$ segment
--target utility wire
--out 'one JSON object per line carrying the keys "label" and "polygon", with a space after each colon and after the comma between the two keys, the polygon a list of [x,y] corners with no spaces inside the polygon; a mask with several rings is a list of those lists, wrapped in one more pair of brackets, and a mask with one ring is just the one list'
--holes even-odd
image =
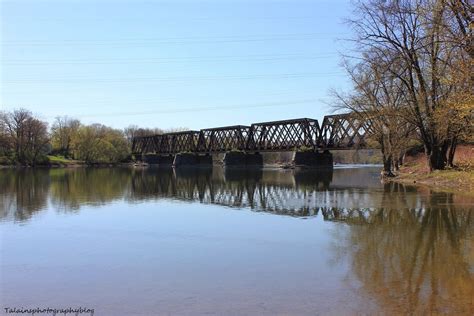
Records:
{"label": "utility wire", "polygon": [[233,57],[229,58],[216,56],[217,57],[186,58],[147,58],[125,59],[86,59],[64,60],[13,60],[6,62],[2,62],[2,65],[28,66],[35,65],[69,64],[73,65],[76,64],[82,65],[99,64],[155,64],[153,63],[164,64],[190,61],[193,62],[237,62],[244,61],[242,62],[255,61],[271,61],[290,60],[295,61],[324,59],[336,57],[335,54],[326,54],[328,55],[304,56],[294,56],[266,57],[255,57],[251,58],[243,57]]}
{"label": "utility wire", "polygon": [[210,44],[233,43],[258,42],[283,41],[296,41],[314,39],[325,40],[334,39],[330,37],[323,38],[311,36],[303,36],[301,37],[276,37],[245,39],[233,39],[211,40],[192,40],[182,41],[172,40],[138,41],[109,41],[83,42],[77,41],[49,43],[45,42],[31,43],[23,42],[25,43],[13,43],[3,42],[2,46],[6,47],[10,46],[27,47],[56,46],[60,46],[64,47],[69,46],[79,46],[83,47],[90,46],[124,46],[143,47],[160,45],[165,44]]}
{"label": "utility wire", "polygon": [[288,34],[277,34],[245,35],[208,36],[171,37],[157,38],[135,38],[101,39],[63,39],[53,40],[49,39],[13,40],[3,40],[2,43],[7,45],[12,44],[18,45],[19,44],[27,44],[25,45],[34,44],[62,44],[67,43],[71,44],[88,43],[94,43],[98,44],[105,43],[144,42],[159,42],[163,41],[166,42],[170,41],[174,42],[193,41],[204,41],[215,40],[219,42],[223,40],[251,41],[256,40],[262,41],[269,40],[292,39],[309,38],[316,36],[325,35],[333,36],[336,34],[322,33],[292,33]]}
{"label": "utility wire", "polygon": [[[173,101],[179,101],[180,99],[176,97],[167,97],[165,98],[156,99],[151,98],[141,99],[125,100],[121,100],[122,102],[118,103],[114,100],[108,100],[104,99],[87,101],[90,103],[89,104],[83,103],[80,104],[68,103],[68,108],[81,109],[90,109],[93,104],[93,106],[108,107],[124,107],[129,106],[130,103],[143,105],[144,104],[153,104],[157,105],[161,103]],[[306,92],[307,95],[308,91],[287,90],[289,91],[283,91],[271,93],[267,92],[263,93],[258,93],[252,94],[252,97],[256,97],[260,98],[280,96],[293,97],[302,96],[302,92]],[[65,105],[63,104],[58,104],[54,105],[48,105],[48,109],[63,109]],[[223,96],[212,99],[215,100],[229,99],[229,96]],[[314,91],[308,93],[314,96]]]}
{"label": "utility wire", "polygon": [[232,105],[223,107],[221,106],[199,107],[193,107],[179,108],[159,110],[136,112],[138,111],[128,112],[118,112],[90,114],[80,115],[74,116],[78,118],[99,117],[108,116],[106,117],[125,116],[147,115],[158,114],[166,114],[185,113],[190,112],[213,111],[217,111],[243,109],[254,108],[269,107],[282,106],[313,103],[317,100],[313,99],[304,99],[300,100],[294,100],[278,102],[268,103],[262,103],[242,105]]}
{"label": "utility wire", "polygon": [[[217,17],[203,16],[186,17],[186,21],[227,21],[231,19],[240,21],[245,20],[279,20],[277,21],[286,20],[298,20],[313,19],[311,20],[326,18],[328,15],[314,16],[285,16],[281,17],[275,16],[243,16],[218,16]],[[78,18],[74,17],[70,18],[64,18],[54,17],[56,18],[35,17],[35,21],[50,22],[66,21],[67,22],[78,22],[82,23],[85,21],[121,21],[119,22],[128,21],[144,21],[146,22],[152,19],[147,19],[142,16],[129,16],[107,15],[107,17],[99,16],[101,17],[88,17],[86,18],[82,17]],[[165,22],[182,23],[179,16],[174,16],[170,16],[160,17],[160,22]],[[23,19],[31,19],[31,16],[19,15],[14,16],[9,14],[6,18],[16,21]],[[150,17],[154,20],[156,17]]]}
{"label": "utility wire", "polygon": [[44,83],[48,82],[53,83],[75,83],[83,81],[87,82],[104,83],[124,83],[144,81],[154,82],[166,81],[199,80],[242,80],[265,79],[294,78],[300,78],[324,76],[337,75],[345,74],[338,72],[333,72],[331,73],[295,73],[273,74],[263,74],[239,76],[234,75],[214,76],[194,76],[172,77],[147,77],[125,78],[119,78],[115,79],[107,78],[97,78],[93,77],[89,78],[84,77],[80,78],[68,77],[70,78],[54,78],[50,79],[46,78],[33,78],[17,80],[5,80],[3,84],[10,83]]}

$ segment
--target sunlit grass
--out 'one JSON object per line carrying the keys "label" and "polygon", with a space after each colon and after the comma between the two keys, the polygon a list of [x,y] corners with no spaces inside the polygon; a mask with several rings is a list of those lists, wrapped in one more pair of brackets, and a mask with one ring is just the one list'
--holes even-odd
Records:
{"label": "sunlit grass", "polygon": [[64,156],[56,155],[48,155],[49,162],[52,164],[66,165],[81,164],[82,162],[82,161],[65,158]]}

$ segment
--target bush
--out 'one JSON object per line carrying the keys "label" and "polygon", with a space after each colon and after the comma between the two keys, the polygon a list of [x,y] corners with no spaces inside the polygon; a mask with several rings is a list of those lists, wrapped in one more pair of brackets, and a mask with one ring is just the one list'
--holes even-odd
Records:
{"label": "bush", "polygon": [[10,165],[11,163],[10,159],[6,156],[0,156],[0,165]]}
{"label": "bush", "polygon": [[35,165],[44,166],[49,166],[50,164],[49,158],[45,155],[41,155],[39,156],[38,156],[35,162]]}

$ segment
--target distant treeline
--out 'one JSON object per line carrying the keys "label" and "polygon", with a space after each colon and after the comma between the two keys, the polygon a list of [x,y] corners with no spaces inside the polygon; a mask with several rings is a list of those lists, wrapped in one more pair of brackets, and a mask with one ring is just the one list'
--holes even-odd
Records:
{"label": "distant treeline", "polygon": [[140,128],[132,125],[122,130],[113,128],[100,124],[84,125],[77,119],[66,117],[57,117],[51,127],[45,122],[34,116],[29,110],[20,109],[9,112],[0,112],[0,164],[7,165],[11,164],[26,165],[49,165],[48,155],[62,156],[66,159],[73,159],[82,161],[88,164],[115,163],[131,161],[130,145],[133,137],[164,133],[161,129]]}

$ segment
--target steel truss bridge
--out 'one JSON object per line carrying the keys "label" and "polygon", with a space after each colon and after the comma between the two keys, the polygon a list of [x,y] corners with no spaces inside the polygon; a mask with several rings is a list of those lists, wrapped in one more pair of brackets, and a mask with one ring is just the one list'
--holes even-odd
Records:
{"label": "steel truss bridge", "polygon": [[254,152],[273,151],[289,151],[305,147],[322,150],[362,148],[366,146],[366,136],[370,127],[366,121],[362,121],[352,114],[339,114],[335,115],[325,116],[321,125],[317,120],[306,118],[256,123],[249,126],[240,125],[203,129],[199,131],[186,131],[139,137],[134,137],[132,141],[132,153],[137,154],[153,153],[157,154],[170,155],[186,152],[201,153],[216,153],[237,150]]}

